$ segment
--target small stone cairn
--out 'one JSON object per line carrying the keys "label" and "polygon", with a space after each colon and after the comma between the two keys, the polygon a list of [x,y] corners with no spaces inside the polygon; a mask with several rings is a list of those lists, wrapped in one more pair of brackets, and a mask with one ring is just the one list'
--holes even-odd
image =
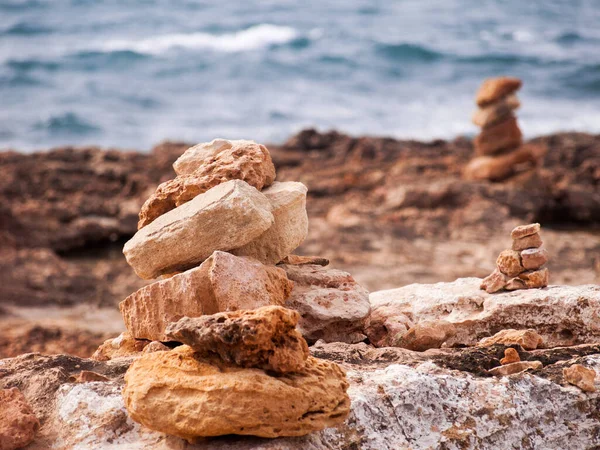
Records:
{"label": "small stone cairn", "polygon": [[540,236],[540,224],[536,223],[515,227],[510,234],[513,240],[512,248],[502,251],[496,261],[496,269],[482,281],[481,288],[487,292],[492,293],[502,290],[512,291],[521,289],[542,288],[548,285],[549,278],[548,269],[544,267],[548,259],[548,253],[542,246],[543,242]]}
{"label": "small stone cairn", "polygon": [[466,179],[500,181],[523,169],[539,164],[545,153],[545,148],[541,146],[532,144],[522,144],[522,133],[517,122],[514,112],[521,104],[515,93],[522,85],[522,80],[512,77],[499,77],[485,80],[478,92],[476,98],[477,109],[472,118],[473,123],[481,128],[481,133],[474,139],[475,155],[465,169],[465,175]]}
{"label": "small stone cairn", "polygon": [[131,418],[149,428],[192,441],[198,437],[238,434],[266,437],[299,436],[344,422],[350,409],[345,373],[336,363],[311,357],[306,340],[357,342],[364,339],[363,324],[370,311],[368,292],[358,285],[349,274],[325,268],[327,259],[292,255],[307,235],[306,188],[301,182],[275,182],[275,168],[266,147],[251,141],[218,139],[189,148],[173,165],[177,177],[160,185],[141,208],[137,234],[123,246],[125,257],[137,274],[144,279],[160,278],[121,301],[120,310],[128,332],[105,342],[92,357],[101,361],[130,355],[135,358],[125,376],[124,401]]}

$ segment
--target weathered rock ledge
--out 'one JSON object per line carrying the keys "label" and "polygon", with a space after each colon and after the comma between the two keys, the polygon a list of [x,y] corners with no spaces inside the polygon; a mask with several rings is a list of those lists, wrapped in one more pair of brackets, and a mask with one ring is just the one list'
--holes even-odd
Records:
{"label": "weathered rock ledge", "polygon": [[[19,387],[41,421],[41,428],[30,450],[46,448],[95,449],[116,448],[139,449],[235,449],[290,450],[300,448],[315,449],[358,449],[373,450],[408,448],[484,449],[513,448],[581,449],[600,445],[600,393],[587,393],[565,382],[562,374],[565,367],[578,363],[600,372],[600,344],[519,352],[522,360],[539,360],[545,365],[542,369],[501,378],[490,377],[486,370],[498,365],[506,347],[499,345],[483,348],[449,349],[432,350],[420,353],[398,348],[375,348],[366,344],[327,344],[320,342],[311,348],[313,356],[335,361],[348,371],[352,409],[349,417],[343,426],[297,438],[265,439],[231,436],[201,440],[193,444],[149,430],[133,422],[126,414],[121,394],[124,374],[133,358],[119,358],[113,361],[101,362],[61,355],[47,356],[28,354],[11,359],[0,360],[0,388]],[[109,378],[107,382],[72,383],[71,378],[83,370],[93,371]]]}

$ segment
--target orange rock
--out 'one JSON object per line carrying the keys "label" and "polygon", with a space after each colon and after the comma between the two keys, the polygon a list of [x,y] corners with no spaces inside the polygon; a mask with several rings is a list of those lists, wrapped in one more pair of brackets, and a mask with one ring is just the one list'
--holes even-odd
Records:
{"label": "orange rock", "polygon": [[216,251],[199,266],[167,279],[161,280],[146,286],[133,293],[120,303],[119,307],[126,326],[131,335],[139,339],[166,341],[165,329],[168,324],[185,316],[194,317],[241,309],[252,309],[269,305],[282,305],[290,295],[293,285],[288,279],[284,270],[274,266],[266,266],[251,258],[238,257],[226,252]]}
{"label": "orange rock", "polygon": [[499,291],[504,288],[508,281],[509,281],[509,277],[505,275],[496,268],[490,275],[482,280],[480,287],[480,289],[484,290],[489,293],[493,293]]}
{"label": "orange rock", "polygon": [[309,357],[304,370],[299,373],[274,375],[261,369],[243,368],[224,362],[217,358],[205,359],[197,357],[189,346],[183,345],[169,352],[157,352],[141,356],[131,365],[126,374],[123,394],[125,405],[132,419],[151,429],[190,440],[196,437],[236,434],[274,438],[280,436],[300,436],[343,423],[350,411],[350,400],[346,392],[349,386],[343,370],[333,362]]}
{"label": "orange rock", "polygon": [[103,344],[101,344],[91,357],[92,360],[102,361],[106,361],[121,357],[124,357],[138,355],[150,341],[141,339],[136,339],[128,332],[123,332],[118,337],[106,340]]}
{"label": "orange rock", "polygon": [[508,117],[516,109],[521,105],[516,95],[510,95],[499,101],[482,108],[479,108],[473,115],[472,120],[474,124],[482,128],[485,128],[500,122]]}
{"label": "orange rock", "polygon": [[541,227],[539,223],[532,223],[534,224],[523,225],[515,227],[511,232],[511,239],[518,239],[535,234],[540,232]]}
{"label": "orange rock", "polygon": [[[218,184],[235,179],[244,181],[259,190],[271,185],[275,178],[275,169],[269,152],[265,146],[246,140],[229,141],[220,139],[206,144],[200,144],[189,149],[174,163],[178,176],[174,179],[161,184],[156,191],[143,205],[139,215],[138,229],[144,227],[163,214],[191,200],[198,195],[207,191]],[[211,145],[218,141],[218,145]]]}
{"label": "orange rock", "polygon": [[201,356],[218,355],[223,361],[249,368],[253,367],[280,373],[299,372],[304,368],[309,354],[308,345],[302,336],[295,328],[300,317],[297,312],[278,306],[269,306],[251,310],[233,311],[195,318],[185,317],[167,327],[166,334],[170,340],[181,342],[190,346]]}
{"label": "orange rock", "polygon": [[532,270],[541,268],[548,260],[548,252],[543,248],[532,248],[521,251],[522,264],[525,269]]}
{"label": "orange rock", "polygon": [[542,288],[547,286],[549,282],[549,273],[547,267],[539,270],[529,271],[523,272],[517,277],[522,280],[527,288]]}
{"label": "orange rock", "polygon": [[542,368],[543,364],[539,361],[519,361],[495,367],[489,370],[488,373],[495,376],[505,376],[523,372],[527,370],[538,370]]}
{"label": "orange rock", "polygon": [[596,392],[595,383],[596,372],[592,369],[587,368],[580,364],[575,364],[571,366],[563,369],[563,376],[567,382],[578,387],[585,392]]}
{"label": "orange rock", "polygon": [[521,263],[521,257],[519,252],[512,250],[505,250],[501,252],[496,261],[496,264],[499,270],[504,274],[510,277],[514,277],[525,270]]}
{"label": "orange rock", "polygon": [[470,180],[480,180],[501,181],[518,172],[530,169],[537,166],[542,160],[546,152],[546,147],[533,144],[526,144],[509,153],[493,156],[479,156],[472,159],[467,165],[464,170],[464,178]]}
{"label": "orange rock", "polygon": [[498,77],[496,78],[489,78],[484,81],[476,95],[476,102],[478,106],[483,107],[495,102],[517,91],[522,86],[522,82],[520,79],[513,77]]}
{"label": "orange rock", "polygon": [[522,134],[520,129],[514,116],[511,116],[502,122],[501,122],[484,129],[474,140],[475,152],[478,156],[492,155],[500,152],[504,150],[515,148],[521,145],[522,141]]}
{"label": "orange rock", "polygon": [[511,345],[515,344],[519,345],[526,350],[532,350],[536,349],[543,344],[543,339],[535,330],[531,329],[521,330],[509,329],[505,329],[490,337],[482,339],[477,345],[485,347],[496,344]]}
{"label": "orange rock", "polygon": [[535,233],[524,237],[513,240],[512,249],[516,251],[521,251],[530,248],[538,248],[542,246],[543,242],[539,233]]}
{"label": "orange rock", "polygon": [[412,327],[393,342],[393,346],[404,348],[415,351],[423,351],[434,348],[441,348],[442,344],[457,333],[455,327],[452,323],[442,320],[434,321],[420,323]]}
{"label": "orange rock", "polygon": [[507,348],[504,353],[505,357],[500,360],[501,365],[505,365],[521,361],[519,354],[514,348]]}
{"label": "orange rock", "polygon": [[9,389],[0,389],[0,450],[14,450],[25,447],[34,440],[35,435],[41,425],[31,407],[21,392],[16,388]]}
{"label": "orange rock", "polygon": [[152,341],[144,348],[143,353],[151,353],[159,351],[170,351],[171,349],[160,341]]}

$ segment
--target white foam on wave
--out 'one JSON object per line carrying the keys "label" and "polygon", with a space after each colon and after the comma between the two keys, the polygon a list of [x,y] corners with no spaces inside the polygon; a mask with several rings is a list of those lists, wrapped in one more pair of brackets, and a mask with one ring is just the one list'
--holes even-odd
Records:
{"label": "white foam on wave", "polygon": [[101,47],[102,51],[133,51],[146,54],[162,54],[177,48],[188,49],[205,49],[223,52],[239,52],[264,48],[272,45],[288,43],[298,37],[298,33],[294,28],[269,24],[260,24],[241,31],[219,35],[201,32],[184,34],[171,34],[136,40],[114,40],[103,43]]}

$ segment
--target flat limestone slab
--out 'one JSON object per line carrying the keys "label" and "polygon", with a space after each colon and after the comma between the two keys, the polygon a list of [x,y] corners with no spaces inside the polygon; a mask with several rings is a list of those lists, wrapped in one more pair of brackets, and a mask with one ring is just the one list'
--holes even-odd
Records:
{"label": "flat limestone slab", "polygon": [[232,180],[216,186],[186,203],[164,214],[148,225],[141,229],[125,244],[123,252],[128,262],[140,277],[146,279],[156,278],[160,275],[188,269],[197,265],[206,259],[216,250],[228,251],[242,246],[256,238],[269,229],[274,222],[271,204],[267,198],[255,188],[240,180]]}
{"label": "flat limestone slab", "polygon": [[132,294],[120,303],[120,310],[127,328],[133,337],[141,339],[168,341],[165,330],[169,323],[178,321],[182,317],[197,317],[208,314],[241,309],[254,309],[269,305],[282,305],[289,296],[293,286],[282,269],[272,266],[266,266],[255,260],[238,257],[225,252],[216,251],[213,255],[197,267],[167,279],[158,281],[142,288]]}
{"label": "flat limestone slab", "polygon": [[374,346],[390,346],[410,329],[420,324],[425,324],[430,327],[454,325],[454,334],[445,342],[449,346],[461,345],[474,346],[481,339],[492,336],[501,330],[510,329],[520,330],[531,329],[541,336],[546,347],[568,346],[586,343],[600,343],[600,285],[562,286],[555,285],[540,289],[530,289],[489,294],[479,288],[481,278],[462,278],[450,283],[422,284],[413,284],[400,288],[370,293],[371,314],[367,322],[366,332]]}
{"label": "flat limestone slab", "polygon": [[280,262],[294,251],[304,240],[308,233],[308,220],[306,206],[307,187],[299,182],[276,182],[262,192],[271,203],[275,223],[266,231],[256,239],[231,252],[240,256],[250,256],[266,264],[275,264]]}

